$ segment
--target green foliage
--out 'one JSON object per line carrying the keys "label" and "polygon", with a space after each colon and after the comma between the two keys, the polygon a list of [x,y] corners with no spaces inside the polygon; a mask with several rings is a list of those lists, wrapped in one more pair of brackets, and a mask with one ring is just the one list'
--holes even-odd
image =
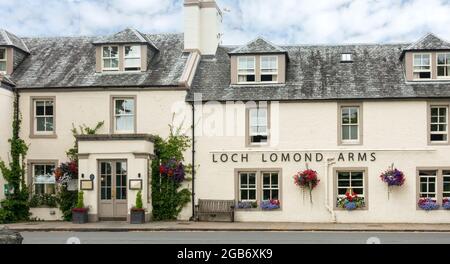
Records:
{"label": "green foliage", "polygon": [[137,193],[136,200],[136,207],[134,208],[139,209],[143,209],[142,193],[142,191],[140,191]]}
{"label": "green foliage", "polygon": [[[97,134],[98,130],[100,130],[104,125],[104,121],[100,121],[102,122],[98,122],[94,128],[88,127],[88,126],[84,124],[79,126],[79,129],[76,128],[74,124],[72,124],[72,128],[71,131],[74,137],[78,135],[93,135]],[[68,150],[66,153],[70,160],[75,161],[79,160],[78,159],[78,146],[76,140],[74,146],[74,147]]]}
{"label": "green foliage", "polygon": [[23,221],[29,220],[28,188],[25,183],[25,159],[28,149],[28,147],[24,141],[20,137],[21,118],[18,106],[19,97],[16,93],[14,103],[12,137],[9,141],[10,145],[11,158],[11,162],[7,165],[4,161],[0,161],[0,171],[6,181],[12,188],[12,193],[6,195],[6,199],[1,202],[0,217],[0,222],[5,223]]}
{"label": "green foliage", "polygon": [[55,195],[45,194],[35,194],[37,195],[33,195],[31,199],[29,204],[31,208],[44,207],[56,208],[57,206],[57,198]]}
{"label": "green foliage", "polygon": [[85,192],[82,191],[78,192],[78,194],[76,208],[79,209],[83,209],[84,207],[84,193]]}
{"label": "green foliage", "polygon": [[160,174],[160,165],[165,163],[172,159],[180,161],[184,161],[183,153],[190,147],[190,139],[186,136],[180,134],[180,129],[174,130],[173,126],[170,126],[171,133],[169,137],[165,140],[159,137],[155,138],[155,153],[156,157],[152,162],[152,193],[153,219],[157,221],[170,220],[176,220],[179,214],[186,204],[188,204],[191,200],[191,193],[189,189],[183,187],[181,183],[178,183]]}
{"label": "green foliage", "polygon": [[57,199],[58,201],[59,207],[63,215],[63,219],[66,221],[71,221],[72,219],[72,209],[76,207],[78,200],[78,192],[76,191],[69,191],[66,186],[62,186],[59,191],[57,195]]}

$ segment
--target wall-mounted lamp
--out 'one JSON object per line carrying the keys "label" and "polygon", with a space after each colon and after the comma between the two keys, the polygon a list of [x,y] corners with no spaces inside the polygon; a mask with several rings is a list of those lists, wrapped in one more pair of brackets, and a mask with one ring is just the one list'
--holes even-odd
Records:
{"label": "wall-mounted lamp", "polygon": [[90,180],[94,181],[93,180],[95,179],[95,175],[93,174],[90,175]]}

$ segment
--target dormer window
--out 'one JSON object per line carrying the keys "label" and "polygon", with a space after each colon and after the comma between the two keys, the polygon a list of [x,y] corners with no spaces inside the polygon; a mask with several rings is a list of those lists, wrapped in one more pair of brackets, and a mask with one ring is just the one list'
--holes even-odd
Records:
{"label": "dormer window", "polygon": [[278,56],[262,56],[261,59],[261,82],[277,82],[278,78]]}
{"label": "dormer window", "polygon": [[438,53],[437,56],[437,77],[440,78],[450,78],[450,53]]}
{"label": "dormer window", "polygon": [[341,61],[342,63],[349,62],[353,62],[353,55],[350,53],[342,53],[341,56]]}
{"label": "dormer window", "polygon": [[124,59],[124,70],[127,71],[140,71],[141,69],[141,46],[137,45],[133,46],[125,46]]}
{"label": "dormer window", "polygon": [[256,70],[255,72],[256,64],[256,60],[254,56],[246,56],[244,57],[238,57],[238,82],[241,83],[252,83],[256,81]]}
{"label": "dormer window", "polygon": [[414,79],[418,80],[423,79],[431,79],[431,54],[419,53],[421,54],[414,54],[413,63],[413,71]]}
{"label": "dormer window", "polygon": [[0,48],[0,73],[1,73],[5,74],[7,70],[7,58],[6,49],[4,48]]}
{"label": "dormer window", "polygon": [[117,46],[104,46],[102,49],[102,58],[103,68],[102,66],[103,71],[119,71],[119,47]]}

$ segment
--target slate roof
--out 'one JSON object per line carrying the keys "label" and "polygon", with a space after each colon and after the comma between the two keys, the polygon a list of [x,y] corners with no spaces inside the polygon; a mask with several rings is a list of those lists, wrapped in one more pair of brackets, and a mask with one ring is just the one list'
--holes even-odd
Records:
{"label": "slate roof", "polygon": [[273,44],[261,37],[258,37],[258,38],[254,40],[243,46],[237,48],[229,52],[229,54],[245,54],[264,53],[286,53],[286,50],[277,46],[277,45]]}
{"label": "slate roof", "polygon": [[8,46],[17,48],[27,53],[29,53],[29,50],[27,46],[23,41],[23,40],[11,33],[5,30],[1,29],[0,30],[0,46]]}
{"label": "slate roof", "polygon": [[153,41],[144,34],[135,29],[129,28],[126,29],[113,35],[101,37],[97,39],[93,42],[95,45],[110,44],[147,44],[158,50],[157,46],[153,43]]}
{"label": "slate roof", "polygon": [[425,37],[421,38],[418,42],[412,44],[404,49],[405,51],[422,50],[450,50],[450,43],[442,39],[431,33],[430,33],[425,36]]}
{"label": "slate roof", "polygon": [[[450,97],[450,82],[406,82],[404,72],[403,64],[400,57],[404,49],[408,47],[408,44],[393,44],[389,45],[359,45],[311,46],[301,45],[280,47],[287,51],[290,59],[287,68],[286,84],[272,85],[230,85],[230,54],[236,47],[223,46],[219,47],[216,58],[203,58],[200,63],[190,91],[187,96],[187,101],[192,101],[195,93],[202,93],[204,100],[215,100],[219,101],[236,100],[326,100],[353,99],[421,98]],[[353,52],[353,63],[341,63],[341,53]]]}
{"label": "slate roof", "polygon": [[159,52],[150,60],[147,72],[129,73],[95,73],[95,47],[92,43],[97,39],[88,37],[56,38],[27,38],[23,40],[30,49],[31,55],[17,68],[11,76],[17,87],[22,89],[31,88],[77,88],[100,87],[170,87],[177,86],[186,65],[187,58],[183,56],[183,34],[159,34],[144,36],[159,47]]}

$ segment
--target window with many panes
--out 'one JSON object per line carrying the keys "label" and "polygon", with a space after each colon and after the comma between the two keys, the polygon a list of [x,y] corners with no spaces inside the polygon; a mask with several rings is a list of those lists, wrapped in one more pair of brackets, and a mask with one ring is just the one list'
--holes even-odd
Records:
{"label": "window with many panes", "polygon": [[127,71],[140,71],[141,69],[141,46],[136,45],[138,46],[125,46],[124,59],[124,70]]}
{"label": "window with many panes", "polygon": [[450,199],[450,170],[444,170],[443,173],[443,198],[446,199]]}
{"label": "window with many panes", "polygon": [[0,73],[6,73],[7,69],[7,58],[6,49],[4,48],[0,48]]}
{"label": "window with many panes", "polygon": [[256,176],[256,172],[241,172],[243,173],[239,173],[239,201],[244,202],[252,202],[257,201],[257,187]]}
{"label": "window with many panes", "polygon": [[117,46],[106,46],[102,47],[102,59],[103,71],[118,71],[119,69],[119,47]]}
{"label": "window with many panes", "polygon": [[279,180],[279,173],[277,172],[263,172],[262,175],[262,201],[278,200],[280,199],[279,195],[280,191]]}
{"label": "window with many panes", "polygon": [[352,191],[360,197],[365,199],[365,186],[364,177],[365,171],[337,171],[337,192],[338,198],[345,197],[346,193]]}
{"label": "window with many panes", "polygon": [[430,111],[431,115],[430,118],[430,141],[433,142],[448,142],[448,106],[431,106]]}
{"label": "window with many panes", "polygon": [[424,170],[419,172],[419,182],[420,186],[419,195],[420,198],[431,198],[436,199],[437,197],[437,171],[433,170]]}
{"label": "window with many panes", "polygon": [[49,194],[51,195],[56,193],[56,189],[55,187],[56,181],[54,173],[55,168],[55,164],[33,164],[32,169],[33,190],[34,194],[40,195],[45,194]]}
{"label": "window with many panes", "polygon": [[114,115],[113,119],[114,127],[114,133],[135,133],[135,98],[113,98],[114,110]]}
{"label": "window with many panes", "polygon": [[261,82],[277,82],[278,78],[278,56],[262,56],[261,59]]}
{"label": "window with many panes", "polygon": [[246,56],[244,57],[238,57],[238,83],[252,83],[256,81],[256,58],[253,56]]}
{"label": "window with many panes", "polygon": [[269,131],[268,122],[268,108],[266,103],[260,103],[257,107],[249,109],[248,113],[249,117],[249,138],[250,144],[258,145],[261,144],[267,144],[268,142]]}
{"label": "window with many panes", "polygon": [[341,109],[341,116],[340,114],[341,122],[341,143],[360,143],[360,106],[342,106]]}
{"label": "window with many panes", "polygon": [[413,59],[413,69],[414,79],[431,79],[431,54],[414,54]]}
{"label": "window with many panes", "polygon": [[34,134],[54,134],[54,124],[55,120],[54,115],[54,100],[48,99],[37,99],[33,101],[34,107]]}
{"label": "window with many panes", "polygon": [[440,78],[450,78],[450,53],[439,53],[441,54],[437,54],[437,77]]}

